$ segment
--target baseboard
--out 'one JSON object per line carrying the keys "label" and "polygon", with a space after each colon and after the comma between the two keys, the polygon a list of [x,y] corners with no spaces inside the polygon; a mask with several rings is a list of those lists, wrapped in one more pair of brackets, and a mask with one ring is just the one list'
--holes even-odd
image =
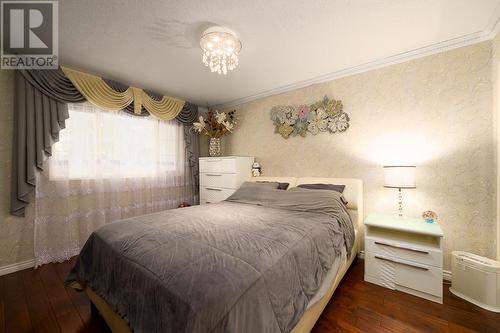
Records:
{"label": "baseboard", "polygon": [[[448,270],[443,270],[443,280],[446,281],[450,281],[451,283],[452,277],[452,272]],[[360,251],[358,254],[358,258],[363,259],[365,258],[365,254],[364,251]]]}
{"label": "baseboard", "polygon": [[452,277],[452,272],[448,270],[443,270],[443,280],[448,281],[450,281],[451,283]]}
{"label": "baseboard", "polygon": [[29,260],[23,261],[21,262],[8,265],[1,267],[0,268],[0,276],[6,275],[12,273],[26,269],[34,267],[35,262],[33,258]]}

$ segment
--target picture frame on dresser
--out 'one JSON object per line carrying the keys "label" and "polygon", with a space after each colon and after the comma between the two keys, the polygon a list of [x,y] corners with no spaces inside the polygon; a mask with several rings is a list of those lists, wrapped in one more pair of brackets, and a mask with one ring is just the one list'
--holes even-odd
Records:
{"label": "picture frame on dresser", "polygon": [[200,193],[200,204],[203,205],[223,201],[235,192],[245,181],[249,181],[252,177],[252,165],[255,161],[255,157],[241,156],[226,156],[222,157],[199,157],[199,171],[200,183],[199,187]]}
{"label": "picture frame on dresser", "polygon": [[370,214],[365,220],[365,281],[380,285],[387,288],[404,292],[442,304],[443,300],[443,232],[438,223],[427,223],[423,219],[407,218],[400,218],[394,215]]}

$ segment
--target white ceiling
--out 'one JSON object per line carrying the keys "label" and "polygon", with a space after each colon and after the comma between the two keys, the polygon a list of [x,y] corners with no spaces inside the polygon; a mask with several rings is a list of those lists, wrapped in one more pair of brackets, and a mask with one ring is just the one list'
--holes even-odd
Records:
{"label": "white ceiling", "polygon": [[[206,105],[234,103],[313,82],[330,77],[354,67],[388,58],[410,51],[442,45],[456,46],[486,36],[497,22],[499,0],[209,0],[153,0],[147,1],[105,0],[60,0],[59,8],[60,63],[72,66],[132,85]],[[243,44],[239,66],[226,76],[219,76],[203,66],[198,42],[199,36],[204,29],[213,24],[224,25],[237,32]]]}

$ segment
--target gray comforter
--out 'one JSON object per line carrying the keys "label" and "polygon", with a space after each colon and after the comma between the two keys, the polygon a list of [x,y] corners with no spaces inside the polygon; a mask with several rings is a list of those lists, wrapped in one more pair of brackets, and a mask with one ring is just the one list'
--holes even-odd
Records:
{"label": "gray comforter", "polygon": [[298,321],[317,290],[336,256],[340,255],[343,245],[350,253],[354,240],[353,225],[338,193],[331,191],[296,189],[285,191],[247,184],[226,201],[222,203],[171,210],[124,220],[109,224],[95,231],[88,239],[67,279],[69,285],[89,286],[128,322],[133,332],[289,332]]}

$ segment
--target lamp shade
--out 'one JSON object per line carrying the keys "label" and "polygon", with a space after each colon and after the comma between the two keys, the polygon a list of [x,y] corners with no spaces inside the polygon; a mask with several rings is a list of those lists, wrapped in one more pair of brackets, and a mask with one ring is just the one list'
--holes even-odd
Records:
{"label": "lamp shade", "polygon": [[415,174],[416,166],[384,166],[384,187],[391,188],[402,188],[411,189],[416,188]]}

